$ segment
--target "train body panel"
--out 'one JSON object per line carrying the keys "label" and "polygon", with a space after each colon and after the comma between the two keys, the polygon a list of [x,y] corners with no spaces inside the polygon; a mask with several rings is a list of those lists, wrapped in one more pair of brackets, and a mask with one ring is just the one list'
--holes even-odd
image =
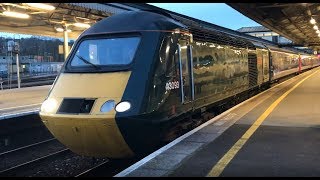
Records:
{"label": "train body panel", "polygon": [[[193,43],[193,65],[195,93],[194,107],[197,109],[221,100],[227,97],[235,95],[248,89],[249,87],[249,78],[248,55],[248,50],[245,48],[239,48],[226,45],[222,44],[206,42],[202,42],[195,40],[195,43]],[[208,61],[210,63],[204,63]]]}

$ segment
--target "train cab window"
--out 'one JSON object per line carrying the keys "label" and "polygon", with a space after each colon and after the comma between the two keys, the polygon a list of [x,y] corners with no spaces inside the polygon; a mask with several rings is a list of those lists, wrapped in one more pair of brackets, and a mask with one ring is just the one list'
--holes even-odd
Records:
{"label": "train cab window", "polygon": [[95,66],[93,67],[100,66],[116,66],[127,65],[131,63],[132,61],[140,41],[140,37],[120,37],[118,38],[92,39],[88,39],[81,42],[76,52],[71,60],[71,67],[84,67]]}

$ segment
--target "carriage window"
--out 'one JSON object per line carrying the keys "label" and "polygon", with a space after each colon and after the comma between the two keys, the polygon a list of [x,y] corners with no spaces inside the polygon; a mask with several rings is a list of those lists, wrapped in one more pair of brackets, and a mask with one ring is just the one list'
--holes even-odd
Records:
{"label": "carriage window", "polygon": [[92,64],[95,66],[123,65],[127,65],[131,63],[137,49],[140,39],[139,37],[127,37],[123,38],[118,38],[98,39],[94,39],[86,40],[82,41],[77,50],[71,61],[71,67],[77,67],[92,66]]}

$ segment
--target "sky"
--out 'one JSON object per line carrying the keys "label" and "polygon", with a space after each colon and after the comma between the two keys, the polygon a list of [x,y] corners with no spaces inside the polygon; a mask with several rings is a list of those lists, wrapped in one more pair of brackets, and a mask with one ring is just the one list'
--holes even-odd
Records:
{"label": "sky", "polygon": [[[198,19],[212,23],[229,29],[236,30],[242,27],[259,26],[259,24],[243,15],[224,3],[147,3],[164,9],[165,9],[182,14]],[[0,31],[0,36],[5,37],[10,37],[19,39],[20,38],[28,38],[32,36],[27,35],[15,35],[11,33],[1,33]]]}
{"label": "sky", "polygon": [[155,6],[165,9],[182,14],[198,19],[218,25],[229,29],[236,30],[242,27],[259,26],[259,24],[238,12],[231,7],[224,3],[147,3]]}

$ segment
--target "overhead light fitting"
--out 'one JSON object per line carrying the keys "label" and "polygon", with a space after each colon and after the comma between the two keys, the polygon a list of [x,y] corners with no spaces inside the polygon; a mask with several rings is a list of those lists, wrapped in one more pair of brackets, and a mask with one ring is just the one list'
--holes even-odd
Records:
{"label": "overhead light fitting", "polygon": [[84,28],[88,28],[91,26],[89,24],[81,23],[74,23],[73,25],[77,27]]}
{"label": "overhead light fitting", "polygon": [[314,24],[313,29],[318,30],[318,28],[316,24],[315,26]]}
{"label": "overhead light fitting", "polygon": [[319,34],[320,32],[318,29],[317,31],[315,32]]}
{"label": "overhead light fitting", "polygon": [[61,32],[65,31],[62,29],[64,28],[56,28],[56,31]]}
{"label": "overhead light fitting", "polygon": [[[64,29],[59,27],[55,29],[57,30],[55,31],[62,32],[64,31]],[[67,32],[71,32],[71,30],[69,29],[67,29]]]}
{"label": "overhead light fitting", "polygon": [[311,24],[315,24],[316,22],[312,17],[310,21]]}
{"label": "overhead light fitting", "polygon": [[51,5],[40,3],[26,3],[28,6],[36,8],[50,11],[55,10],[55,7]]}
{"label": "overhead light fitting", "polygon": [[28,19],[30,16],[27,14],[21,13],[10,11],[4,11],[2,14],[5,16],[17,18]]}

